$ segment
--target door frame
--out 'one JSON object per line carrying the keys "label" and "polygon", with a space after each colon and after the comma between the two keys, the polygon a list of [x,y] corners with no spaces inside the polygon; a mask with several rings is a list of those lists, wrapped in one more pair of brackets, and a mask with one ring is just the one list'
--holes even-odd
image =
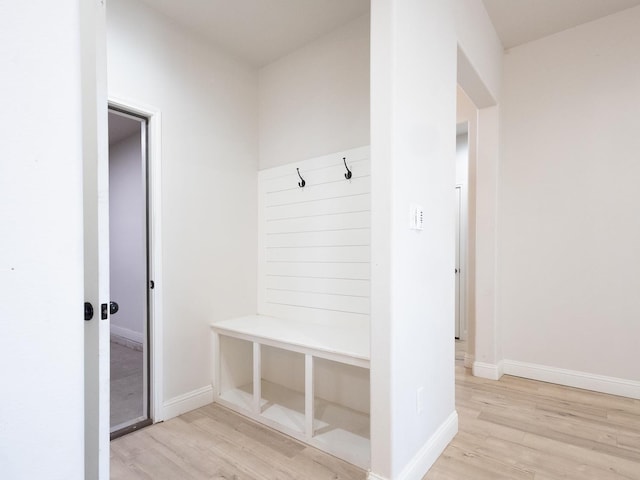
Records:
{"label": "door frame", "polygon": [[147,118],[147,219],[148,241],[147,249],[148,265],[148,279],[155,284],[152,290],[147,284],[148,299],[148,330],[150,398],[149,404],[150,408],[148,414],[152,422],[156,423],[164,420],[163,399],[163,307],[162,233],[161,156],[161,113],[159,109],[117,96],[108,95],[108,106]]}
{"label": "door frame", "polygon": [[468,337],[467,312],[467,290],[468,250],[468,196],[465,184],[456,184],[455,189],[459,191],[459,214],[456,220],[459,224],[459,264],[458,262],[459,274],[459,340],[466,341]]}
{"label": "door frame", "polygon": [[455,271],[455,312],[454,316],[455,320],[455,338],[463,340],[462,314],[464,305],[462,290],[462,270],[461,266],[462,260],[462,247],[461,243],[462,235],[462,194],[461,185],[456,185],[455,189],[456,195],[456,205],[455,210],[456,214],[455,223],[456,221],[455,248],[456,252]]}

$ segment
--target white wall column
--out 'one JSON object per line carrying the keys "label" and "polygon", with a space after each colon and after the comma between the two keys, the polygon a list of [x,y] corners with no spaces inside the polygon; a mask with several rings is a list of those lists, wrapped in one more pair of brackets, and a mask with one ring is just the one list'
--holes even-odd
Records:
{"label": "white wall column", "polygon": [[[420,479],[458,430],[454,401],[454,251],[456,80],[456,41],[453,5],[445,0],[426,2],[419,0],[373,0],[372,5],[372,125],[372,351],[371,368],[372,428],[372,479]],[[409,230],[409,211],[412,204],[423,207],[425,222],[423,231]]]}

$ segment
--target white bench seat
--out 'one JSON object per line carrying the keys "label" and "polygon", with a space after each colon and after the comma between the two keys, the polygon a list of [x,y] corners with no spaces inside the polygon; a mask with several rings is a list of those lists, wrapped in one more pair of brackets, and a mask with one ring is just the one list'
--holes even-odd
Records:
{"label": "white bench seat", "polygon": [[315,356],[365,368],[369,368],[370,351],[368,329],[357,326],[329,326],[261,315],[250,315],[216,322],[211,324],[211,328],[219,333],[251,341],[256,340],[260,343],[303,353],[311,353]]}
{"label": "white bench seat", "polygon": [[[363,370],[368,374],[369,364],[369,331],[365,326],[349,325],[328,326],[261,315],[250,315],[212,323],[214,359],[214,401],[278,430],[366,469],[370,464],[369,414],[349,408],[345,405],[318,398],[315,394],[315,358],[338,363],[332,368],[339,368],[339,364],[351,365],[341,369],[354,369],[362,373],[355,376],[361,379]],[[262,374],[263,346],[294,352],[305,371],[303,385],[294,389],[266,380]]]}

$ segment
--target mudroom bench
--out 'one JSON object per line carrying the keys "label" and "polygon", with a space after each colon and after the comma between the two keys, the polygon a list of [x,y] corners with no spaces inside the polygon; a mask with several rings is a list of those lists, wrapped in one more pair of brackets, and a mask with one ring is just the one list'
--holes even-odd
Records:
{"label": "mudroom bench", "polygon": [[369,412],[369,331],[366,325],[326,325],[259,315],[251,315],[211,323],[214,358],[214,400],[224,406],[365,469],[370,467]]}

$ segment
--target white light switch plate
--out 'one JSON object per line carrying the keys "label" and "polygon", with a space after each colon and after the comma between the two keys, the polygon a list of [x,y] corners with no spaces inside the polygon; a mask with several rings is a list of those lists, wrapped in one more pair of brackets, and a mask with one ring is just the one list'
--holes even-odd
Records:
{"label": "white light switch plate", "polygon": [[410,205],[410,209],[409,228],[415,230],[423,230],[424,226],[424,212],[422,207],[418,205],[413,204]]}

